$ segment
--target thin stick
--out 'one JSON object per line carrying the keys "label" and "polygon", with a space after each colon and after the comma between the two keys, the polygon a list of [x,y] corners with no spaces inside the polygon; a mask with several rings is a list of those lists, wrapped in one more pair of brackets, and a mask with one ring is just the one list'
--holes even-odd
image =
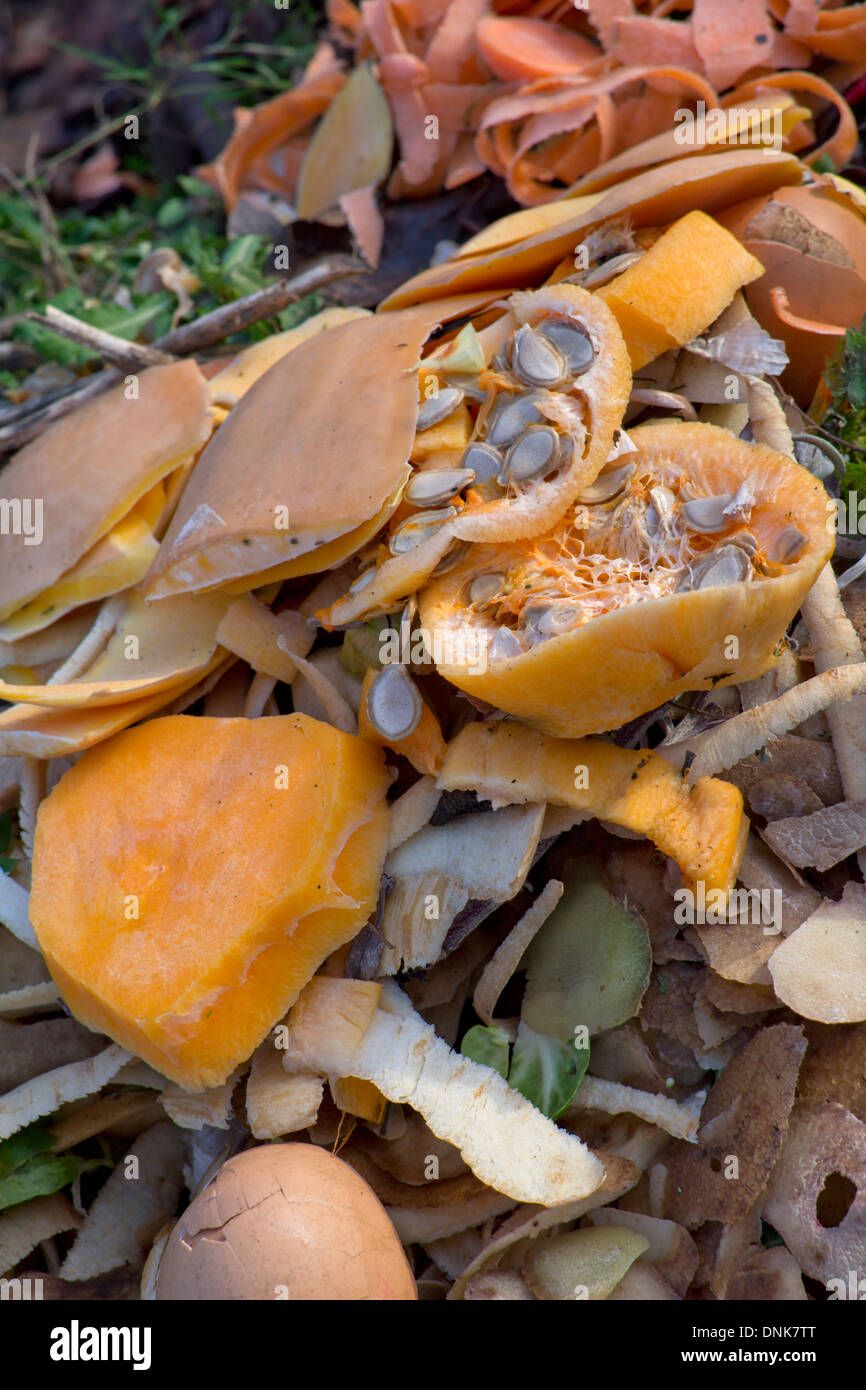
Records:
{"label": "thin stick", "polygon": [[93,326],[49,304],[44,315],[30,313],[29,319],[74,342],[98,352],[103,360],[124,371],[137,371],[153,365],[165,365],[175,360],[171,354],[152,346],[138,344]]}
{"label": "thin stick", "polygon": [[[291,302],[346,276],[366,273],[364,267],[347,257],[334,257],[311,266],[293,278],[279,281],[227,305],[222,306],[192,323],[179,327],[155,342],[152,348],[181,356],[194,354],[259,321],[279,312]],[[5,423],[0,428],[0,453],[17,448],[36,436],[49,424],[115,385],[121,380],[121,372],[113,368],[107,368],[86,378],[84,382],[33,408],[25,408],[4,414]]]}
{"label": "thin stick", "polygon": [[340,278],[365,273],[365,268],[349,257],[335,257],[328,260],[316,263],[292,278],[278,281],[237,301],[221,306],[191,323],[183,325],[157,340],[155,346],[179,355],[189,355],[212,345],[264,318],[270,317],[284,309],[292,302]]}

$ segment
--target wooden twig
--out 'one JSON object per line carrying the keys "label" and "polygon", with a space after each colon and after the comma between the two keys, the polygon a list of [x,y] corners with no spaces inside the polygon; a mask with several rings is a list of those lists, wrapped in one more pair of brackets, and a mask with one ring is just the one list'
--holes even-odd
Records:
{"label": "wooden twig", "polygon": [[[343,277],[366,273],[366,268],[350,258],[337,256],[314,264],[290,279],[277,281],[261,290],[214,310],[191,323],[179,327],[156,341],[151,349],[176,356],[193,355],[258,321],[278,313],[290,303]],[[34,407],[23,407],[0,416],[0,453],[16,449],[38,435],[46,426],[120,382],[123,370],[109,367],[89,376],[72,388],[59,393]],[[55,331],[60,331],[55,323],[45,323]],[[125,344],[135,350],[137,345]]]}
{"label": "wooden twig", "polygon": [[154,346],[138,344],[91,325],[49,304],[44,316],[34,312],[28,316],[31,321],[38,323],[61,336],[96,352],[108,363],[124,371],[133,372],[150,366],[167,364],[174,360],[172,354]]}
{"label": "wooden twig", "polygon": [[277,281],[243,298],[220,307],[192,322],[178,327],[157,341],[156,346],[178,355],[190,355],[214,344],[264,318],[273,316],[294,301],[340,278],[364,273],[367,269],[349,257],[333,257],[315,264],[290,279]]}

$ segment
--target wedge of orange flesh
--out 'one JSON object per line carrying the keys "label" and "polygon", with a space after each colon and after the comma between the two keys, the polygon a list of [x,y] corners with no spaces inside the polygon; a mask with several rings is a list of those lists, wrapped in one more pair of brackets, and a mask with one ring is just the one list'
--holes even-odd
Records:
{"label": "wedge of orange flesh", "polygon": [[40,807],[34,850],[31,919],[50,971],[72,1013],[94,1031],[103,1032],[189,1091],[220,1084],[266,1037],[325,958],[356,934],[376,904],[389,829],[385,794],[389,781],[382,754],[372,744],[300,714],[257,720],[176,716],[146,721],[87,752]]}

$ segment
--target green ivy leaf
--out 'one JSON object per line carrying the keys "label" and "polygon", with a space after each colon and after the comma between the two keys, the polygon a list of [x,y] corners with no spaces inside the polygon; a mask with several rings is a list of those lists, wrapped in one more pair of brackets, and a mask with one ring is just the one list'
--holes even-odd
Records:
{"label": "green ivy leaf", "polygon": [[465,1035],[461,1044],[461,1052],[471,1060],[497,1071],[504,1080],[508,1080],[509,1053],[510,1041],[507,1033],[497,1025],[488,1026],[478,1025],[469,1029]]}
{"label": "green ivy leaf", "polygon": [[52,1144],[52,1136],[46,1128],[40,1125],[31,1125],[0,1143],[0,1183],[36,1156],[50,1151]]}
{"label": "green ivy leaf", "polygon": [[508,1077],[508,1083],[548,1117],[554,1119],[566,1109],[573,1099],[584,1077],[589,1061],[589,1048],[579,1049],[572,1044],[537,1033],[521,1021],[519,1025]]}

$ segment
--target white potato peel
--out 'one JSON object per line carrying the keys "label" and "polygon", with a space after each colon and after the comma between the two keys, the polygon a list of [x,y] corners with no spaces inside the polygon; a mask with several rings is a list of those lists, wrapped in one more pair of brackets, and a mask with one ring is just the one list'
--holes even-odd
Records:
{"label": "white potato peel", "polygon": [[472,1171],[487,1185],[516,1200],[552,1206],[586,1197],[602,1185],[605,1175],[604,1164],[577,1138],[563,1132],[492,1070],[454,1052],[416,1012],[403,992],[390,981],[381,986],[378,1005],[363,1032],[356,1022],[341,1028],[341,998],[348,1006],[358,982],[314,977],[288,1016],[289,1057],[309,1070],[370,1080],[390,1101],[408,1103],[423,1116],[433,1133],[455,1145]]}

